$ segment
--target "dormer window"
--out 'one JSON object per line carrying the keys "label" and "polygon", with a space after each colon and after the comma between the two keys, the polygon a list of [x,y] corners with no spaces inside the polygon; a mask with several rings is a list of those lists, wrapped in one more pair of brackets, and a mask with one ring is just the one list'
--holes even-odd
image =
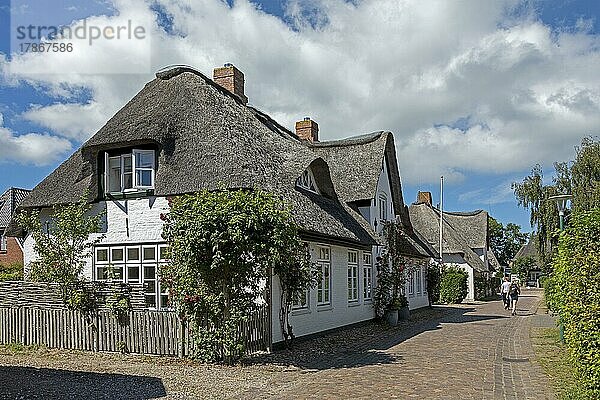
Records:
{"label": "dormer window", "polygon": [[388,216],[388,211],[387,213],[388,208],[388,204],[387,197],[384,193],[380,193],[378,197],[379,213],[379,221],[383,221],[387,220]]}
{"label": "dormer window", "polygon": [[129,152],[115,155],[105,153],[105,193],[120,193],[154,188],[155,168],[155,150],[142,149],[134,149]]}
{"label": "dormer window", "polygon": [[303,173],[297,180],[296,182],[296,186],[310,191],[315,193],[319,193],[314,177],[310,169],[306,169]]}

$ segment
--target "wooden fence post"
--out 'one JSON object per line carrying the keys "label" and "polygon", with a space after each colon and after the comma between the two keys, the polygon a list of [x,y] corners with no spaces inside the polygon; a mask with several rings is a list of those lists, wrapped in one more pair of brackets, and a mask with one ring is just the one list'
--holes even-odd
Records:
{"label": "wooden fence post", "polygon": [[181,318],[178,315],[177,321],[179,322],[178,325],[179,334],[178,335],[179,340],[178,347],[178,356],[181,358],[185,357],[185,320]]}

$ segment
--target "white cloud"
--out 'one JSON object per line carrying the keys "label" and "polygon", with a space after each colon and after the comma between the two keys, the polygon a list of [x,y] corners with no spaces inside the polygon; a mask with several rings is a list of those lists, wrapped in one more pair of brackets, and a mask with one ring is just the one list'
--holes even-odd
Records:
{"label": "white cloud", "polygon": [[[62,136],[73,139],[83,141],[90,137],[99,127],[106,122],[105,108],[96,102],[84,105],[71,103],[67,104],[58,103],[46,106],[33,106],[27,111],[23,113],[23,117],[28,120],[39,124],[59,133]],[[82,112],[86,118],[81,118]]]}
{"label": "white cloud", "polygon": [[30,133],[22,135],[16,135],[9,129],[3,126],[3,115],[0,113],[0,163],[5,162],[16,162],[22,164],[45,165],[61,159],[71,148],[71,143],[67,140],[46,134]]}
{"label": "white cloud", "polygon": [[[288,16],[295,24],[294,30],[277,18],[266,14],[245,0],[238,0],[232,8],[217,0],[186,2],[159,0],[160,5],[172,16],[175,34],[166,33],[154,23],[150,28],[152,48],[151,71],[168,64],[184,63],[194,65],[208,73],[223,62],[233,62],[245,72],[249,100],[291,128],[295,120],[309,114],[319,122],[322,139],[327,140],[383,129],[395,132],[403,182],[422,183],[436,181],[442,173],[450,180],[463,180],[471,173],[507,173],[527,169],[536,162],[546,164],[569,157],[582,136],[600,131],[600,75],[596,72],[600,61],[600,38],[590,33],[590,22],[582,22],[570,30],[554,31],[528,15],[516,17],[506,14],[518,1],[470,2],[381,0],[350,3],[339,0],[288,1]],[[143,48],[96,46],[70,59],[44,55],[15,56],[10,73],[0,64],[4,85],[18,78],[37,84],[57,97],[57,104],[31,107],[23,116],[65,137],[82,140],[92,134],[153,77],[151,73],[120,75],[109,73],[116,62],[121,68],[128,62],[126,56],[143,57]],[[116,1],[114,17],[95,17],[98,24],[116,23],[134,17],[151,18],[147,1]],[[92,98],[84,104],[73,104],[69,88],[88,87]],[[72,66],[89,66],[108,73],[92,75],[71,73]],[[49,73],[45,75],[30,73],[42,64]],[[470,121],[467,127],[457,127],[453,123],[461,118]]]}

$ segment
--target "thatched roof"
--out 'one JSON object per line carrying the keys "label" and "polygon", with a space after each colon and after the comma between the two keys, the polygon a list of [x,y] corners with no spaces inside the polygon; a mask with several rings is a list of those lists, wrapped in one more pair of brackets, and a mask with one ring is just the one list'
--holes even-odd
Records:
{"label": "thatched roof", "polygon": [[10,188],[3,193],[0,197],[0,229],[6,229],[9,225],[14,215],[15,211],[24,198],[29,194],[30,190],[17,188]]}
{"label": "thatched roof", "polygon": [[486,248],[488,244],[487,237],[488,233],[488,213],[482,209],[470,212],[444,212],[444,216],[448,221],[461,235],[467,242],[471,248]]}
{"label": "thatched roof", "polygon": [[[158,167],[156,172],[154,194],[158,196],[176,195],[195,192],[204,189],[258,189],[275,193],[290,204],[296,221],[303,231],[364,245],[375,244],[375,234],[367,229],[339,202],[332,183],[328,164],[305,145],[293,134],[263,113],[245,105],[236,97],[196,70],[184,67],[178,67],[159,74],[152,80],[73,155],[37,186],[23,204],[24,207],[42,207],[75,202],[86,189],[90,191],[90,202],[100,198],[97,175],[100,155],[104,150],[150,144],[159,150]],[[296,180],[310,165],[322,195],[319,196],[295,187]]]}
{"label": "thatched roof", "polygon": [[402,250],[405,255],[425,258],[436,257],[436,253],[421,236],[414,232],[408,216],[408,210],[403,201],[402,190],[395,149],[394,137],[391,132],[381,131],[340,140],[306,143],[311,149],[328,163],[336,192],[341,200],[352,206],[375,198],[379,177],[385,161],[390,180],[394,209],[401,223],[405,234],[401,239]]}
{"label": "thatched roof", "polygon": [[538,268],[544,263],[540,262],[538,248],[536,242],[538,237],[532,233],[527,243],[522,246],[511,261],[511,266],[517,258],[529,257],[533,258]]}
{"label": "thatched roof", "polygon": [[[469,265],[477,271],[482,272],[488,271],[487,267],[477,254],[473,251],[466,238],[462,237],[462,232],[455,229],[444,213],[443,228],[443,253],[450,254],[458,254],[462,256]],[[440,215],[438,210],[424,203],[410,205],[409,212],[411,222],[414,227],[427,241],[439,254],[439,227]]]}
{"label": "thatched roof", "polygon": [[500,263],[492,249],[488,249],[487,253],[488,257],[488,264],[490,268],[490,270],[497,271],[501,271],[502,269],[502,265],[501,267]]}

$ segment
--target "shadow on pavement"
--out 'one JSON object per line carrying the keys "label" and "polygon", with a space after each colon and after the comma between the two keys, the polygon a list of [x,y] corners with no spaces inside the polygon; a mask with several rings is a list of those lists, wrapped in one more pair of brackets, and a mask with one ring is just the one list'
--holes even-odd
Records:
{"label": "shadow on pavement", "polygon": [[457,307],[447,306],[420,310],[411,315],[411,320],[402,322],[396,327],[391,327],[385,324],[372,321],[354,327],[344,328],[315,337],[304,339],[296,339],[293,349],[277,351],[271,354],[266,354],[245,360],[250,364],[272,364],[317,370],[344,368],[352,368],[370,365],[397,363],[402,360],[402,356],[388,351],[392,347],[410,338],[427,331],[440,329],[442,324],[455,323],[469,323],[485,325],[487,321],[510,318],[510,315],[468,315],[476,310],[474,307]]}
{"label": "shadow on pavement", "polygon": [[166,391],[160,378],[128,375],[108,373],[100,373],[14,366],[0,366],[0,398],[13,399],[134,399],[142,400],[166,396]]}

